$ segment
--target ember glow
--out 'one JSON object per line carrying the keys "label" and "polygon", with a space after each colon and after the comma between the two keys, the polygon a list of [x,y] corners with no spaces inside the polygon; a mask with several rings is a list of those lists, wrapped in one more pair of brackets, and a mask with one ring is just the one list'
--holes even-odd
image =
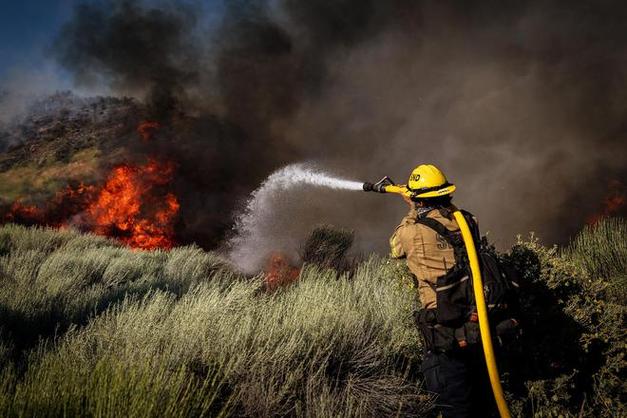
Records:
{"label": "ember glow", "polygon": [[26,203],[22,199],[18,199],[13,202],[10,207],[0,211],[0,223],[12,222],[27,225],[43,225],[57,227],[63,227],[67,226],[70,218],[83,210],[86,206],[88,201],[92,199],[96,191],[96,187],[80,183],[77,185],[69,185],[55,193],[54,197],[42,205],[37,205]]}
{"label": "ember glow", "polygon": [[602,203],[601,209],[596,213],[588,217],[587,224],[594,225],[603,219],[615,215],[627,205],[627,195],[626,197],[627,190],[626,185],[616,179],[610,182],[608,189],[608,192]]}
{"label": "ember glow", "polygon": [[143,141],[147,141],[151,140],[153,136],[160,127],[160,123],[156,121],[147,120],[140,123],[137,128],[137,132],[140,136]]}
{"label": "ember glow", "polygon": [[18,199],[12,203],[9,209],[2,219],[3,223],[6,222],[14,222],[21,223],[32,224],[41,223],[37,221],[42,218],[42,210],[35,206],[23,203],[22,199]]}
{"label": "ember glow", "polygon": [[300,268],[291,265],[286,256],[279,252],[274,252],[269,258],[266,264],[266,268],[264,270],[264,283],[266,291],[273,291],[285,286],[287,286],[295,282],[298,278],[300,274]]}

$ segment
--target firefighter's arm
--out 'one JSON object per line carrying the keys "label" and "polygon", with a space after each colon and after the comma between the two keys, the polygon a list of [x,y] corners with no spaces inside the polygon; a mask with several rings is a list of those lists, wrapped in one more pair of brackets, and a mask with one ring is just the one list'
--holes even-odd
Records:
{"label": "firefighter's arm", "polygon": [[404,258],[406,254],[402,246],[401,241],[399,235],[400,227],[395,230],[394,234],[390,238],[389,242],[390,244],[390,256],[397,259]]}

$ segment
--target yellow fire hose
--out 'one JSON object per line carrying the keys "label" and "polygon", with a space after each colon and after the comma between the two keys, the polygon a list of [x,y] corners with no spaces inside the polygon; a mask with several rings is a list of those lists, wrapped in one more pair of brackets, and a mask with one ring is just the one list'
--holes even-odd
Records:
{"label": "yellow fire hose", "polygon": [[493,392],[501,418],[510,418],[511,416],[504,395],[495,358],[487,312],[487,307],[485,301],[479,263],[473,238],[469,227],[463,215],[460,211],[455,211],[454,216],[460,228],[467,252],[470,264],[475,300],[479,321],[480,331],[484,354],[491,384]]}
{"label": "yellow fire hose", "polygon": [[[483,289],[480,267],[473,237],[467,222],[463,215],[460,211],[455,211],[454,216],[459,226],[466,248],[470,265],[474,293],[478,316],[481,339],[487,368],[492,389],[498,409],[501,418],[510,418],[511,416],[506,402],[501,384],[493,347],[487,309]],[[380,182],[375,184],[369,183],[364,184],[364,191],[375,191],[383,193],[393,193],[408,196],[412,195],[405,185],[397,185],[388,177],[384,177]]]}

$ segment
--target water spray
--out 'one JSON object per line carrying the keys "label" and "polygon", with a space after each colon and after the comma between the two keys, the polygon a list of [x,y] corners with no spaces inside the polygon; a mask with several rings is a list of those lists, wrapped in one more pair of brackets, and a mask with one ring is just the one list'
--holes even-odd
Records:
{"label": "water spray", "polygon": [[312,187],[323,187],[338,190],[360,191],[364,189],[362,182],[344,179],[325,172],[309,164],[292,164],[275,171],[252,193],[243,210],[236,218],[232,237],[228,240],[228,257],[241,271],[251,274],[257,272],[274,248],[271,247],[285,243],[274,242],[269,246],[268,233],[269,227],[275,223],[276,206],[282,195],[295,188]]}

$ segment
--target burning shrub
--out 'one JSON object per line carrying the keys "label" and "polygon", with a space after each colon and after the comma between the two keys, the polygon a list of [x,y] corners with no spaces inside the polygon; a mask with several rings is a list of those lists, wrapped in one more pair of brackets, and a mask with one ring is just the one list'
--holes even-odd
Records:
{"label": "burning shrub", "polygon": [[265,291],[274,291],[282,287],[284,287],[293,283],[298,279],[301,269],[291,265],[286,255],[276,251],[275,253],[271,254],[264,270],[264,281],[263,286]]}
{"label": "burning shrub", "polygon": [[[312,231],[302,246],[301,255],[303,263],[315,265],[322,268],[333,269],[340,273],[346,271],[351,267],[351,263],[347,260],[346,255],[352,244],[354,236],[352,232],[330,226],[319,226]],[[293,283],[298,279],[302,269],[291,264],[287,255],[280,252],[274,252],[269,256],[264,269],[264,278],[263,289],[267,291],[273,291]]]}
{"label": "burning shrub", "polygon": [[0,223],[10,222],[28,225],[42,225],[58,227],[74,226],[97,234],[116,238],[127,245],[141,249],[172,248],[175,243],[175,235],[174,226],[180,207],[177,197],[166,189],[171,181],[174,170],[174,164],[150,159],[146,164],[140,165],[123,164],[113,168],[102,187],[81,184],[70,185],[58,191],[51,200],[40,206],[27,204],[18,199],[6,208],[0,208]]}
{"label": "burning shrub", "polygon": [[[149,156],[144,164],[127,162],[113,165],[106,177],[104,184],[85,184],[74,181],[57,191],[53,197],[39,204],[25,203],[19,198],[7,205],[0,201],[0,224],[9,222],[28,225],[41,225],[59,227],[73,226],[100,235],[117,238],[125,244],[135,248],[144,249],[171,248],[176,244],[174,228],[180,207],[179,199],[170,189],[176,165],[171,161]],[[161,126],[158,121],[146,120],[139,123],[135,130],[144,142],[151,141]]]}
{"label": "burning shrub", "polygon": [[149,249],[162,248],[171,248],[174,244],[174,221],[180,207],[176,196],[160,189],[171,181],[174,168],[173,164],[150,160],[147,164],[138,166],[122,165],[114,169],[94,201],[89,204],[82,224],[97,234],[115,237],[133,248]]}
{"label": "burning shrub", "polygon": [[602,202],[602,205],[598,212],[588,217],[587,222],[588,225],[594,225],[605,219],[614,216],[619,216],[627,204],[627,186],[618,180],[614,180],[609,183],[606,195]]}
{"label": "burning shrub", "polygon": [[161,126],[160,122],[149,120],[140,122],[137,128],[137,132],[140,136],[143,141],[147,141],[151,140],[154,135],[159,129]]}

